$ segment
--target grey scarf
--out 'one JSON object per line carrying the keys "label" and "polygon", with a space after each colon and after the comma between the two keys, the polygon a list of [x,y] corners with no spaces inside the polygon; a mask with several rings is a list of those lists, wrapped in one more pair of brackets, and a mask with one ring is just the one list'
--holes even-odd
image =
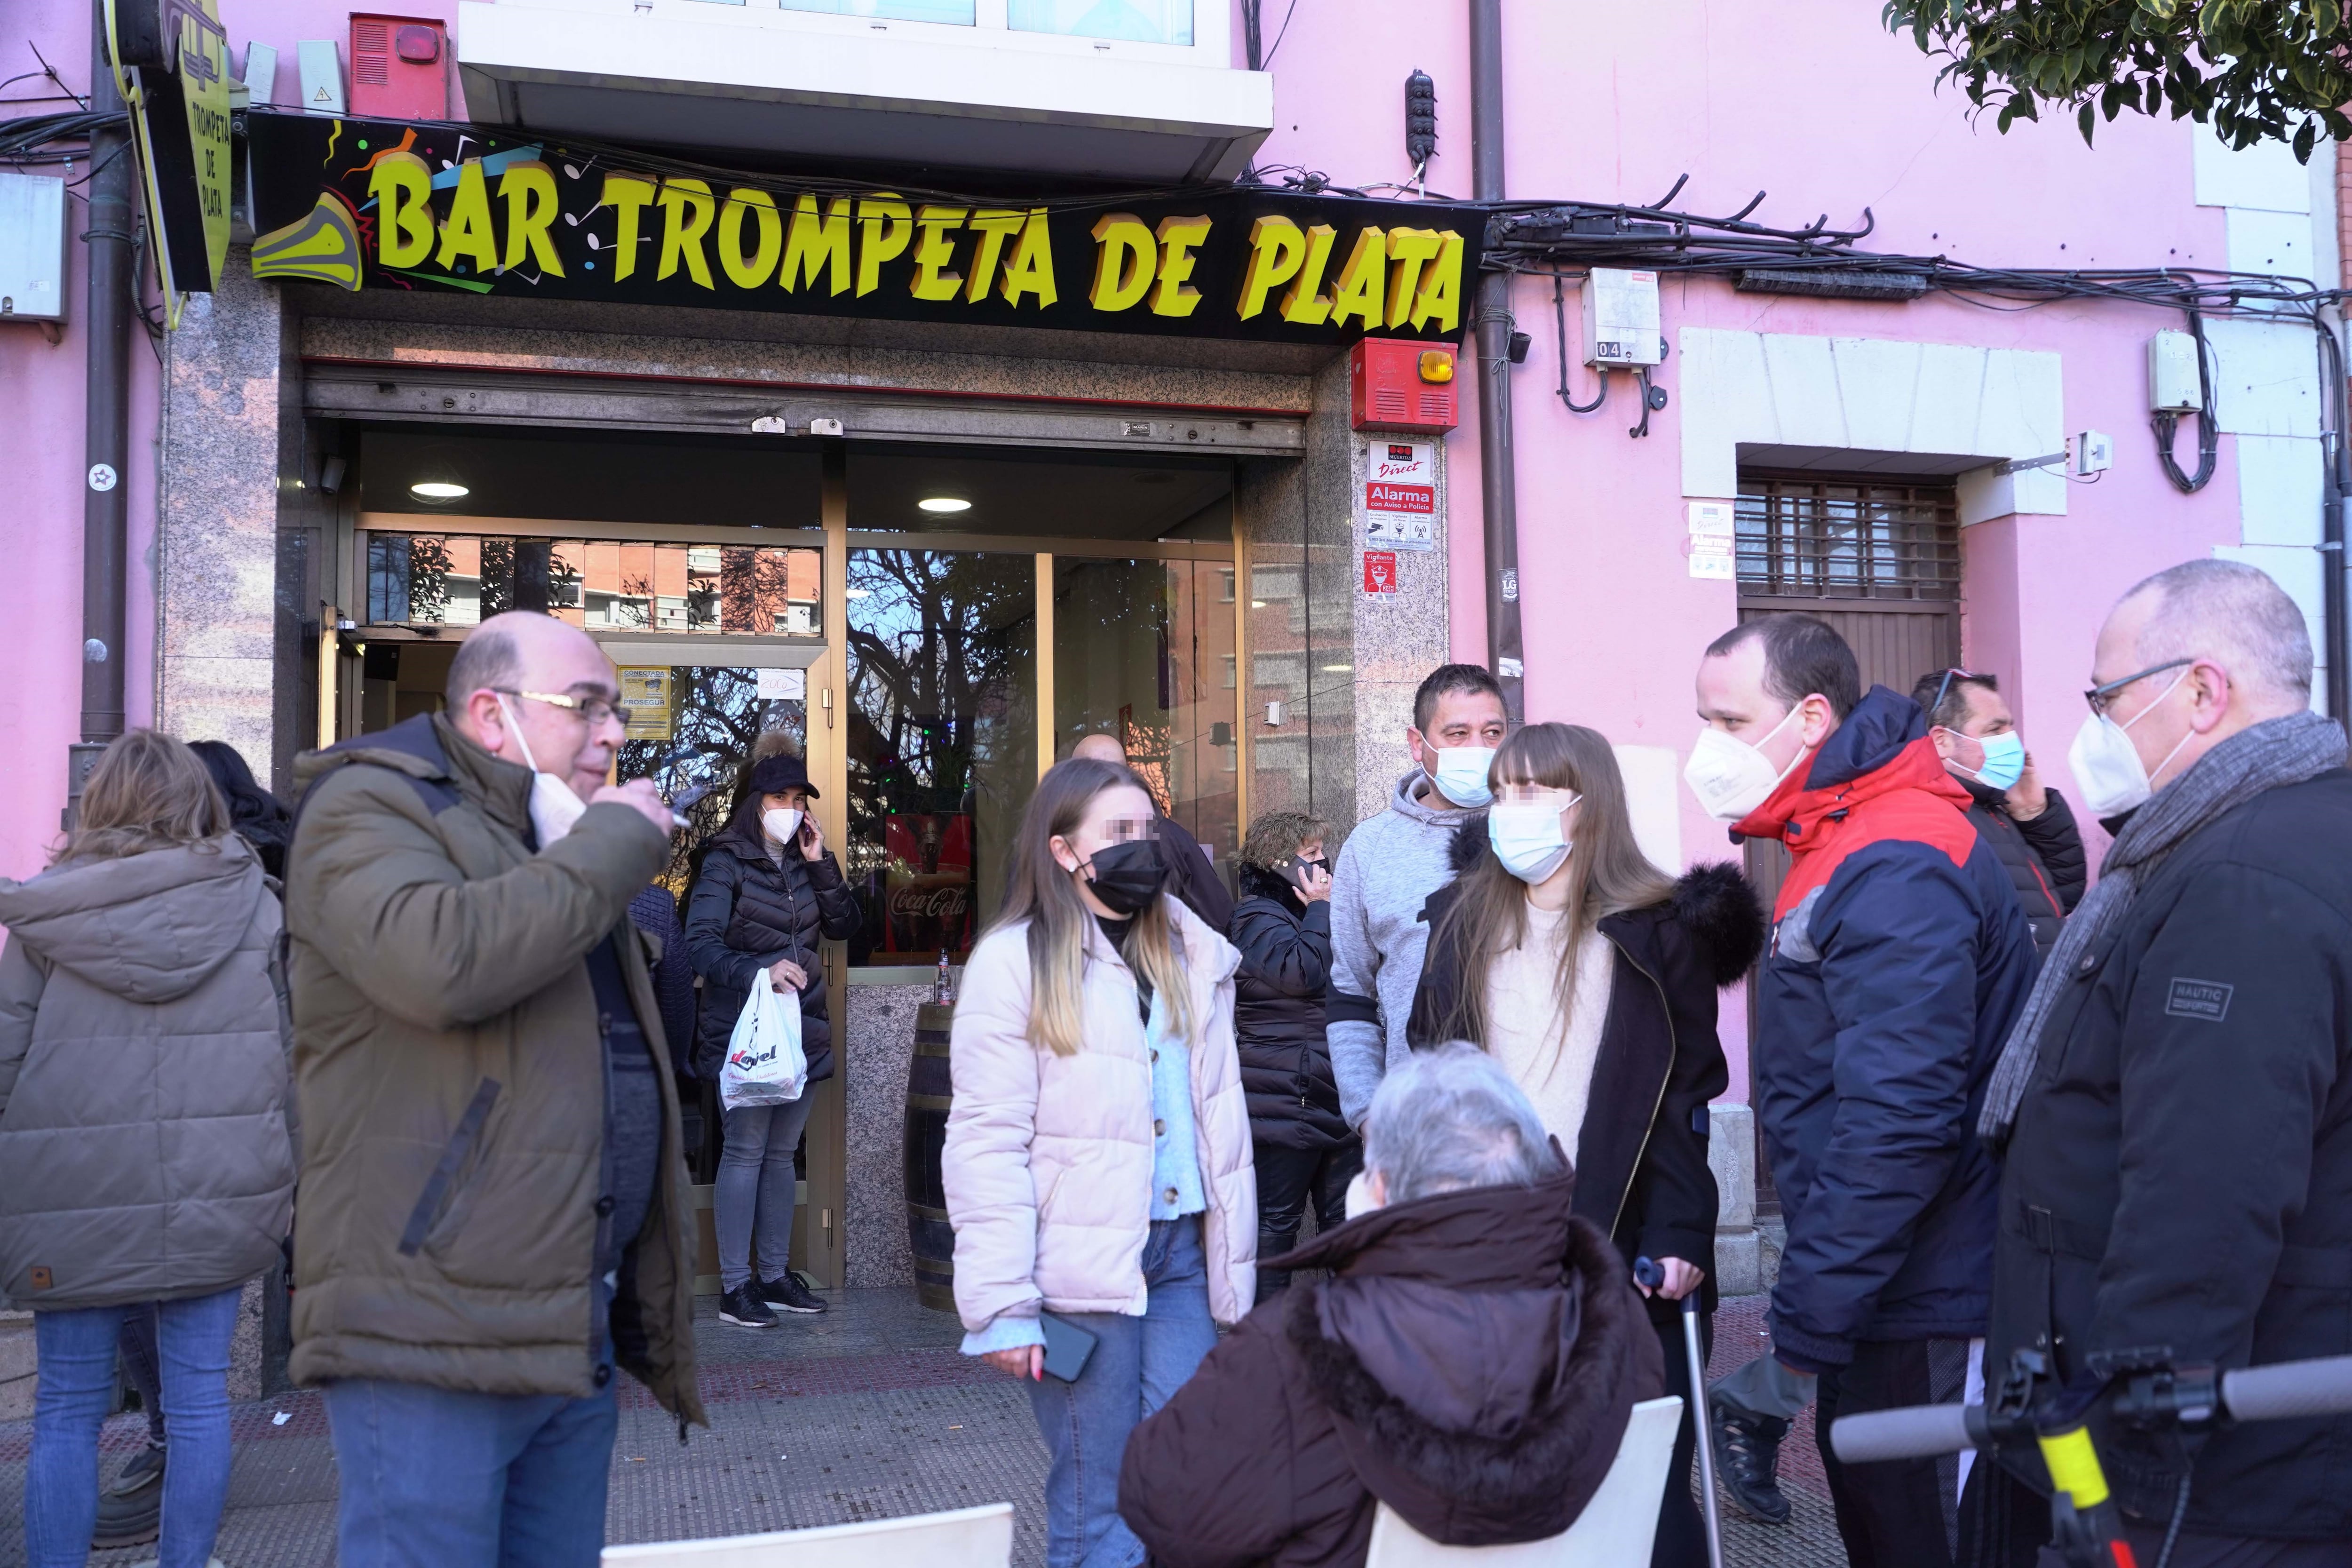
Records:
{"label": "grey scarf", "polygon": [[1979,1127],[1979,1133],[1997,1145],[2006,1140],[2038,1064],[2042,1030],[2057,1000],[2087,954],[2120,925],[2138,889],[2179,844],[2228,811],[2271,789],[2305,781],[2345,763],[2347,750],[2345,731],[2335,721],[2307,712],[2261,721],[2220,743],[2134,814],[2104,860],[2099,880],[2064,924],[2059,942],[2042,970],[2021,1016],[2004,1047],[1990,1084]]}

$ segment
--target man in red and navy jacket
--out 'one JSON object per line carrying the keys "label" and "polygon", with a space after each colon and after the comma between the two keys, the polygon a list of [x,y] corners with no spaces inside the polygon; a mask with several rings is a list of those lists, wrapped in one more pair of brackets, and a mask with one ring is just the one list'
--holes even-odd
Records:
{"label": "man in red and navy jacket", "polygon": [[1811,616],[1783,615],[1747,624],[1709,647],[1698,678],[1699,710],[1707,725],[1686,775],[1704,804],[1742,837],[1779,839],[1791,853],[1768,950],[1756,976],[1756,1104],[1787,1225],[1787,1245],[1771,1300],[1771,1353],[1717,1384],[1710,1399],[1727,1483],[1751,1512],[1787,1516],[1773,1472],[1787,1421],[1818,1394],[1817,1434],[1850,1562],[1857,1568],[1948,1563],[1946,1521],[1953,1506],[1932,1460],[1843,1468],[1826,1440],[1835,1415],[1955,1397],[1988,1316],[1999,1168],[1974,1131],[1988,1079],[2037,973],[2036,950],[2003,865],[1966,817],[1969,797],[1944,767],[1916,702],[1881,686],[1861,696],[1855,656],[1836,631]]}

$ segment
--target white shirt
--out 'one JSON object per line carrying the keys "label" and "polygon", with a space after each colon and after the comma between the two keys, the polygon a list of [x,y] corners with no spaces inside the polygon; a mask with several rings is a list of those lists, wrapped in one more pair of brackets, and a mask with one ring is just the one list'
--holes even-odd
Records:
{"label": "white shirt", "polygon": [[1526,907],[1528,935],[1520,946],[1496,953],[1489,970],[1486,1000],[1487,1050],[1528,1096],[1545,1127],[1574,1163],[1609,1004],[1613,973],[1613,945],[1595,929],[1587,931],[1578,946],[1571,1015],[1563,1020],[1558,1003],[1558,970],[1569,920],[1568,910],[1544,910],[1530,901]]}

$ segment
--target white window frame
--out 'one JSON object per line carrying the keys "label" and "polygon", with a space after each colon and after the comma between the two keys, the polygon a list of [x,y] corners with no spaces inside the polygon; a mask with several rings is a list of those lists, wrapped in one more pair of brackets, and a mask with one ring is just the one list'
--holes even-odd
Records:
{"label": "white window frame", "polygon": [[1192,46],[1154,44],[1012,30],[1009,24],[1009,0],[976,0],[974,23],[971,26],[880,19],[784,9],[778,0],[530,0],[546,8],[607,12],[624,10],[694,21],[734,21],[739,25],[849,37],[907,37],[930,43],[1013,49],[1069,58],[1111,58],[1237,69],[1232,51],[1230,6],[1223,0],[1194,0]]}

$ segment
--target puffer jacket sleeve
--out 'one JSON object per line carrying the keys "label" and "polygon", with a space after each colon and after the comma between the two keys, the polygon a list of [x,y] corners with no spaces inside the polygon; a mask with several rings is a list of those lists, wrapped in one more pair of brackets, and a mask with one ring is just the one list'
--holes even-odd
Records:
{"label": "puffer jacket sleeve", "polygon": [[828,849],[815,861],[803,863],[818,910],[818,928],[824,940],[845,941],[856,933],[862,922],[861,911],[833,853]]}
{"label": "puffer jacket sleeve", "polygon": [[1243,974],[1286,996],[1319,999],[1325,994],[1331,966],[1330,915],[1328,900],[1307,903],[1303,917],[1296,917],[1269,899],[1246,900],[1235,911],[1230,939],[1242,954]]}
{"label": "puffer jacket sleeve", "polygon": [[1713,1248],[1720,1197],[1708,1160],[1707,1105],[1728,1087],[1728,1066],[1717,1033],[1717,994],[1715,978],[1689,931],[1677,921],[1662,921],[1662,972],[1658,976],[1674,1033],[1674,1057],[1649,1140],[1633,1178],[1630,1198],[1639,1253],[1656,1258],[1678,1258],[1713,1273]]}
{"label": "puffer jacket sleeve", "polygon": [[740,993],[748,993],[761,969],[761,954],[735,950],[725,942],[742,874],[742,863],[730,853],[715,852],[707,856],[690,895],[684,931],[687,954],[695,972],[706,980]]}
{"label": "puffer jacket sleeve", "polygon": [[37,1007],[46,984],[47,973],[22,942],[10,938],[0,951],[0,1113],[5,1111],[29,1051]]}
{"label": "puffer jacket sleeve", "polygon": [[959,1313],[967,1331],[979,1332],[1002,1315],[1035,1316],[1043,1300],[1034,1279],[1039,1213],[1030,1162],[1040,1089],[1039,1049],[1028,1037],[1031,985],[1024,925],[1001,930],[978,944],[967,966],[952,1024],[950,1061],[953,1101],[946,1130],[942,1159],[943,1185],[954,1237],[954,1291]]}
{"label": "puffer jacket sleeve", "polygon": [[402,1021],[437,1031],[474,1025],[505,1013],[553,983],[624,921],[628,901],[659,872],[668,854],[668,838],[632,807],[612,803],[589,805],[566,837],[499,875],[468,880],[452,858],[410,782],[386,768],[352,766],[338,769],[316,784],[305,804],[291,868],[293,904],[307,914],[296,931],[374,1005]]}
{"label": "puffer jacket sleeve", "polygon": [[2032,819],[2011,819],[2027,844],[2041,859],[2063,911],[2070,914],[2084,897],[2087,882],[2086,853],[2076,820],[2065,798],[2056,789],[2049,789],[2045,809]]}

